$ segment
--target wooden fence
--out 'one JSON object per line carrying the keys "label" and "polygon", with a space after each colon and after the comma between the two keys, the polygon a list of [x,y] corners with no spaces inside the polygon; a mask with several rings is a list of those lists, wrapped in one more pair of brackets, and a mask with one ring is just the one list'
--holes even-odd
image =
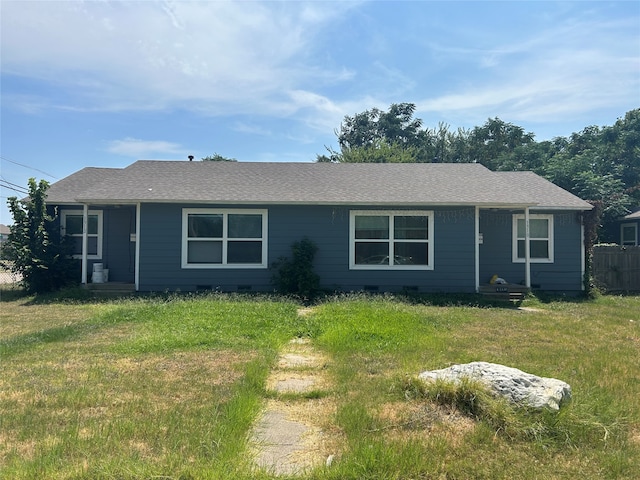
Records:
{"label": "wooden fence", "polygon": [[640,292],[640,246],[627,247],[615,246],[595,246],[593,256],[593,276],[598,287],[602,288],[607,291],[619,291]]}

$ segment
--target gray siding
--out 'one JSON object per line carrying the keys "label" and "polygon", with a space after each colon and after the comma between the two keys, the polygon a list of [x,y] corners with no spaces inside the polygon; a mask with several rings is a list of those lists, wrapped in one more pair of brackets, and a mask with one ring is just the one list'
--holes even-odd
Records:
{"label": "gray siding", "polygon": [[[424,210],[434,210],[434,270],[424,271],[349,270],[349,208],[340,206],[270,206],[268,210],[268,261],[270,265],[282,256],[290,257],[290,246],[295,241],[308,236],[319,248],[315,261],[315,269],[321,279],[322,286],[330,290],[350,291],[373,287],[380,291],[399,291],[406,287],[419,291],[474,292],[474,261],[473,234],[474,224],[473,209],[432,209],[425,205]],[[182,208],[197,208],[203,205],[144,204],[141,209],[140,291],[182,290],[191,291],[199,287],[231,291],[248,286],[254,291],[273,291],[271,281],[273,269],[181,269],[181,236]],[[220,208],[216,204],[208,208]],[[264,208],[251,206],[241,208]]]}
{"label": "gray siding", "polygon": [[[554,263],[531,263],[531,283],[533,288],[550,291],[579,292],[582,288],[582,277],[581,270],[582,260],[580,215],[576,212],[553,212],[537,211],[531,213],[546,213],[554,215]],[[506,210],[494,212],[482,210],[480,218],[480,231],[483,235],[483,243],[480,247],[480,283],[487,283],[495,273],[510,283],[525,284],[525,263],[513,263],[512,258],[512,213]]]}
{"label": "gray siding", "polygon": [[135,242],[131,242],[130,235],[135,233],[135,207],[126,206],[119,208],[107,208],[103,210],[104,233],[103,237],[103,259],[104,267],[109,269],[109,282],[117,282],[134,283],[135,259]]}
{"label": "gray siding", "polygon": [[[351,208],[343,206],[269,206],[268,211],[268,263],[270,267],[278,258],[291,256],[291,243],[307,236],[319,247],[315,262],[315,270],[320,275],[322,288],[338,291],[359,291],[365,289],[381,291],[400,291],[404,289],[421,292],[474,292],[475,285],[474,208],[434,208],[426,206],[410,208],[434,211],[434,247],[433,270],[411,271],[349,270],[349,217],[351,209],[366,211],[366,207]],[[201,205],[143,204],[141,208],[140,291],[192,291],[202,287],[234,292],[246,288],[255,291],[272,291],[273,268],[237,269],[185,269],[181,268],[182,208],[228,208],[220,205]],[[582,289],[581,224],[579,212],[547,212],[554,215],[554,263],[531,263],[531,281],[534,288],[551,291],[578,292]],[[480,283],[486,283],[496,273],[511,283],[525,283],[525,265],[512,260],[512,210],[480,210],[480,231],[483,235],[483,243],[480,247]],[[110,269],[110,281],[134,282],[135,242],[130,242],[130,234],[135,232],[135,208],[130,206],[99,208],[90,208],[103,210],[104,230],[102,263]],[[90,276],[94,261],[89,261],[88,270]],[[239,208],[266,208],[248,205]]]}

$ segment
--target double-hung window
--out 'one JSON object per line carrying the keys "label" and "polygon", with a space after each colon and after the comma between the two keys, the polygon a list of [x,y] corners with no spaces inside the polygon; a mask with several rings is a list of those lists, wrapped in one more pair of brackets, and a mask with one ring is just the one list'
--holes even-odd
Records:
{"label": "double-hung window", "polygon": [[350,212],[350,269],[433,270],[433,213],[429,211],[372,211],[365,210]]}
{"label": "double-hung window", "polygon": [[[82,258],[83,232],[83,212],[78,210],[62,210],[60,215],[61,221],[61,232],[63,236],[68,236],[72,243],[72,254],[74,258]],[[102,211],[96,210],[88,210],[88,216],[87,235],[88,239],[87,248],[87,259],[102,259],[102,244],[103,218]]]}
{"label": "double-hung window", "polygon": [[267,210],[223,209],[183,209],[182,226],[182,268],[267,268]]}
{"label": "double-hung window", "polygon": [[[529,229],[530,261],[536,263],[552,263],[554,260],[553,223],[553,215],[543,214],[531,214],[529,217]],[[513,262],[525,262],[525,248],[526,230],[525,215],[518,214],[513,216]]]}
{"label": "double-hung window", "polygon": [[638,227],[636,223],[626,223],[621,225],[621,245],[626,246],[634,246],[638,245]]}

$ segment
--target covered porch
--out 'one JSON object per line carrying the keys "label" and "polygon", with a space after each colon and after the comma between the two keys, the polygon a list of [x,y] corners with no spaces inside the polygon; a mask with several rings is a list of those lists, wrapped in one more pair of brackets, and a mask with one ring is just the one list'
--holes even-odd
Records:
{"label": "covered porch", "polygon": [[85,204],[79,209],[61,209],[61,229],[75,242],[74,251],[81,264],[81,273],[80,284],[94,291],[129,293],[138,289],[138,256],[139,207],[135,205],[103,205]]}
{"label": "covered porch", "polygon": [[543,209],[535,205],[502,206],[476,206],[475,227],[476,234],[475,251],[476,292],[502,299],[521,300],[531,289],[553,290],[562,288],[566,290],[566,285],[573,284],[575,292],[583,289],[582,280],[585,268],[584,255],[584,234],[581,212]]}

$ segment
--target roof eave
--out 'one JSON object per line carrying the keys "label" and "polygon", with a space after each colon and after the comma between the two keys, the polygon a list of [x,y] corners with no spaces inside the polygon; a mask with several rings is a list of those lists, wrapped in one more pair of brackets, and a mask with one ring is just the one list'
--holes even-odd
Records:
{"label": "roof eave", "polygon": [[[77,199],[76,205],[91,204],[111,204],[116,205],[127,204],[150,203],[175,204],[175,203],[186,204],[197,204],[236,205],[289,205],[312,206],[330,206],[334,205],[355,206],[406,206],[411,207],[428,205],[432,206],[455,207],[507,208],[524,208],[528,207],[533,208],[540,204],[534,203],[507,203],[485,202],[448,202],[436,201],[402,202],[358,201],[349,202],[339,201],[285,201],[233,200],[211,199],[204,200],[182,199],[134,199],[120,200],[93,198]],[[568,209],[559,207],[557,209]]]}

